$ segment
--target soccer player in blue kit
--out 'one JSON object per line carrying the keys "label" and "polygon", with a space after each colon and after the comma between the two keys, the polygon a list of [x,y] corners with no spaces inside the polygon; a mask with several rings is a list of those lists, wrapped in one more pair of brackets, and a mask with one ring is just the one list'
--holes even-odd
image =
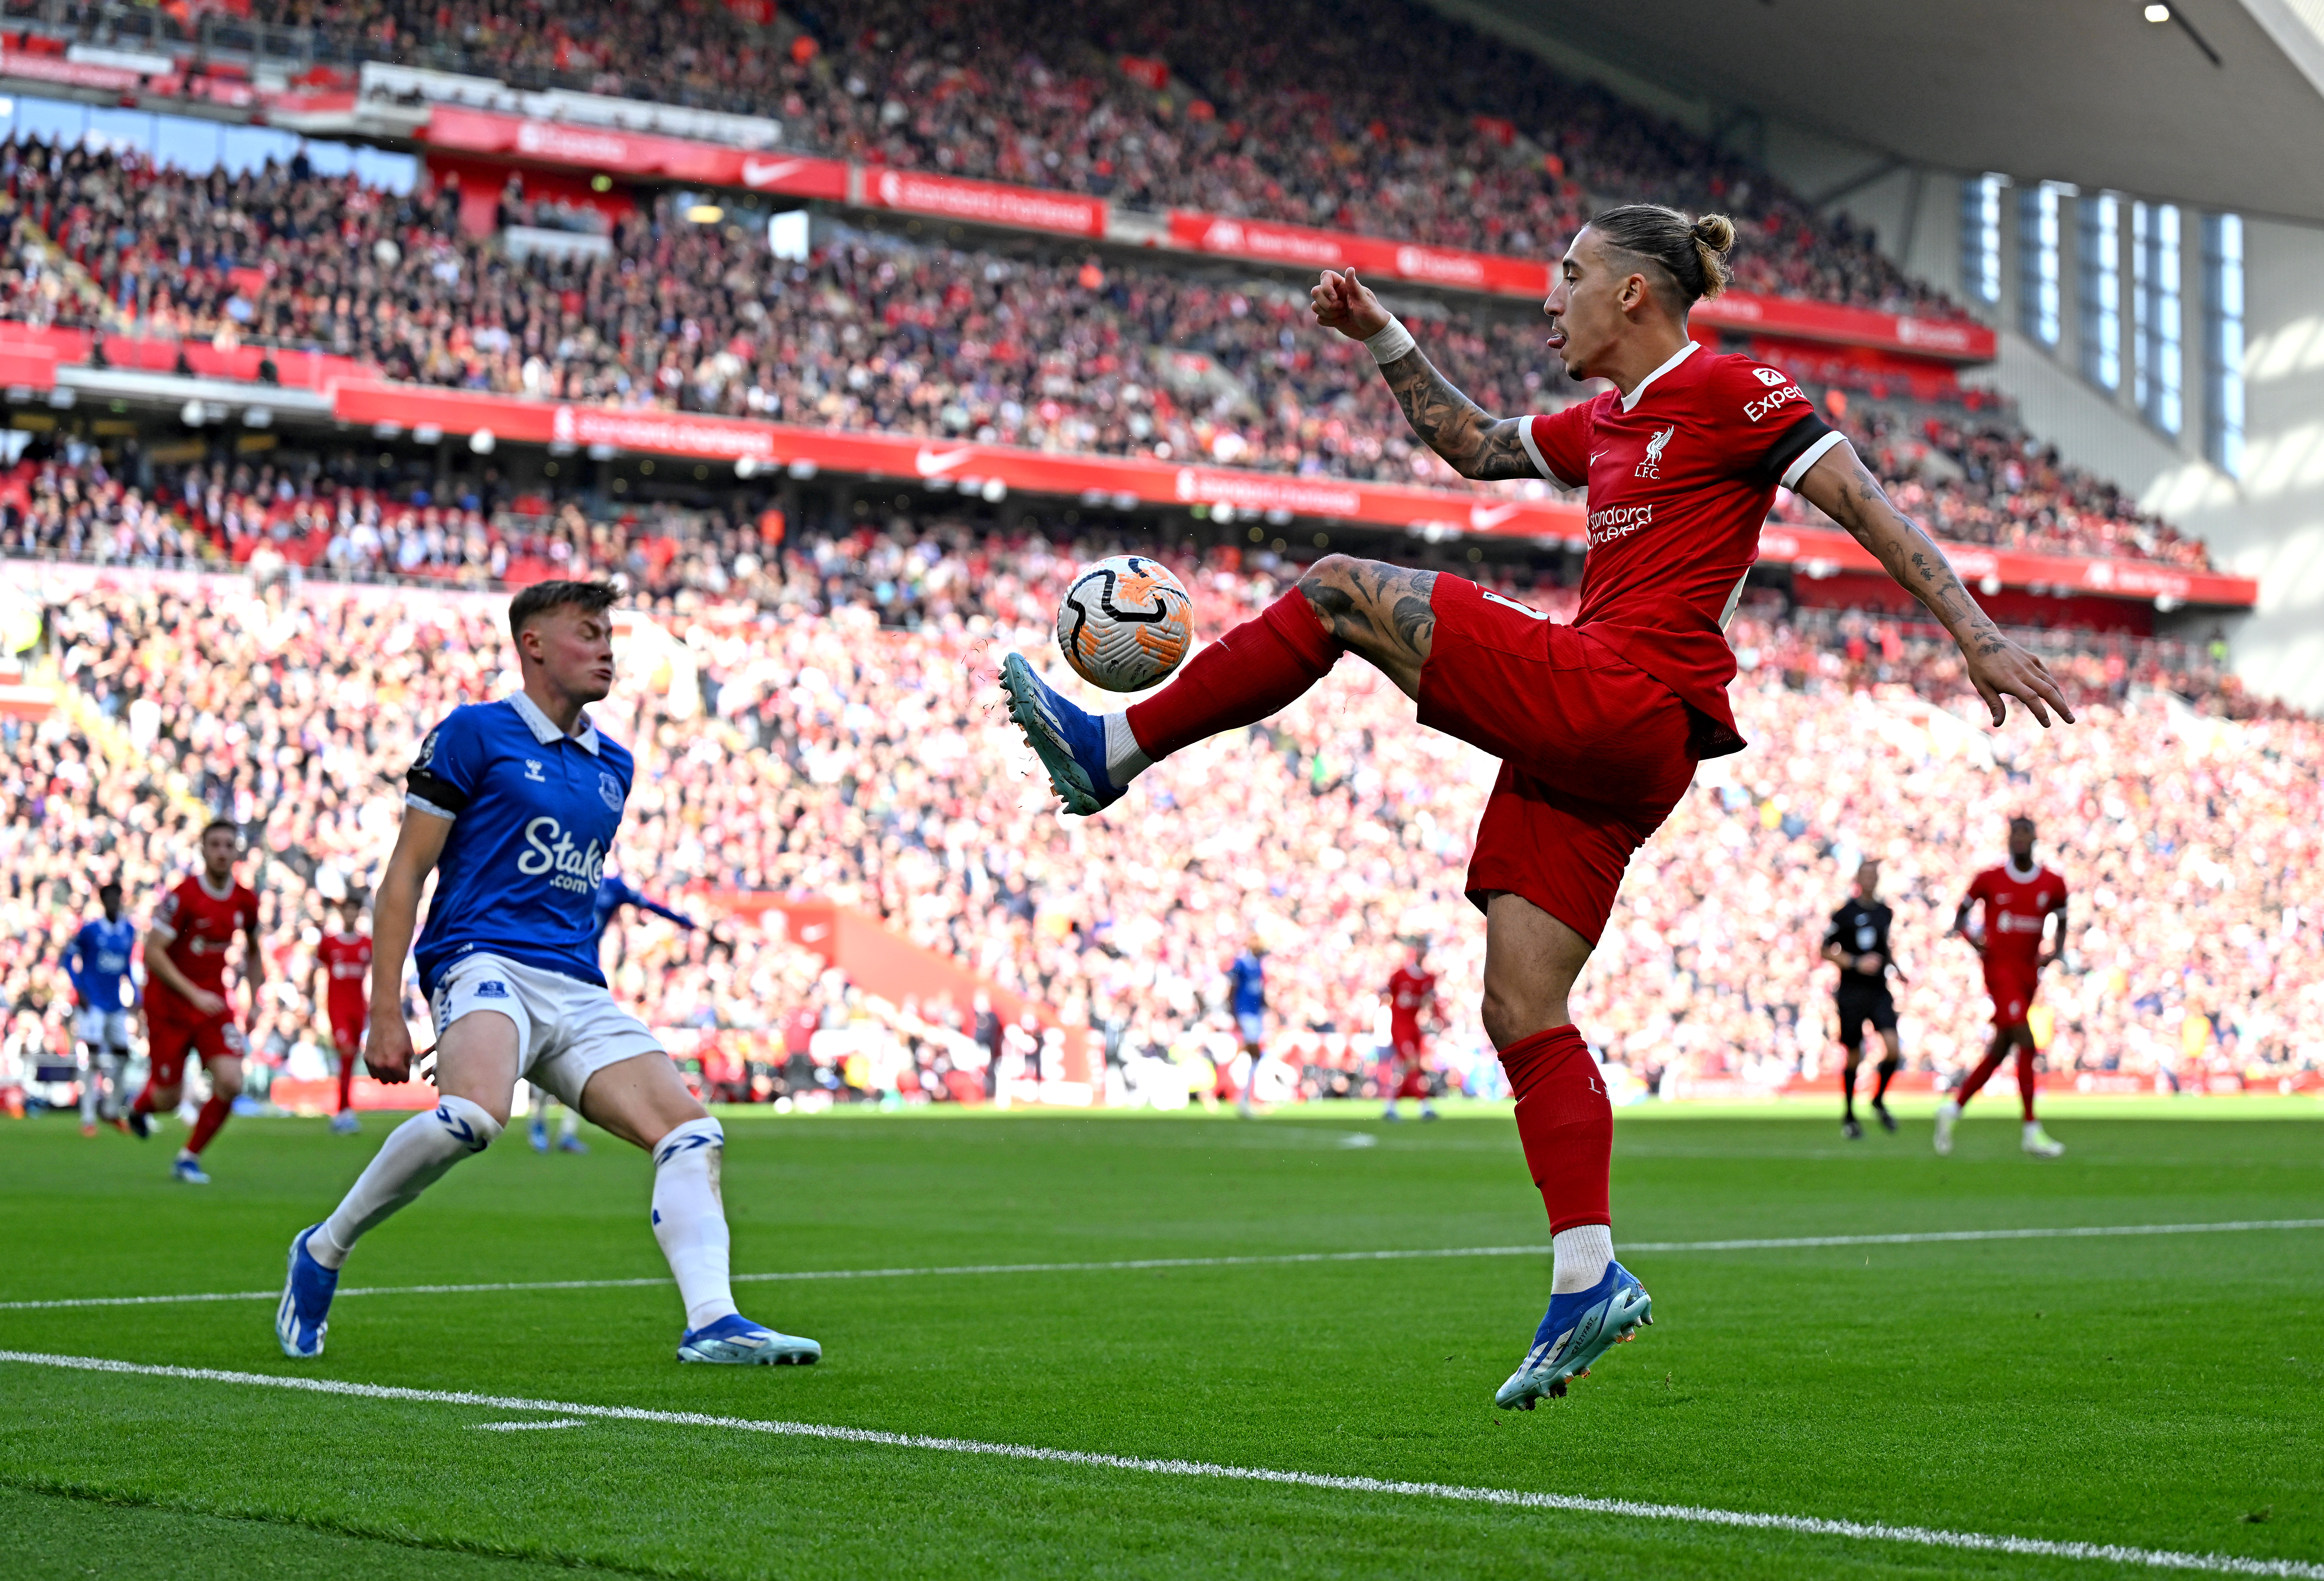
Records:
{"label": "soccer player in blue kit", "polygon": [[88,921],[71,937],[61,959],[77,997],[75,1036],[85,1050],[85,1074],[81,1082],[80,1112],[82,1134],[94,1137],[100,1116],[125,1132],[130,1127],[119,1112],[124,1074],[130,1056],[129,1022],[138,1000],[130,966],[137,942],[136,925],[123,915],[123,891],[119,883],[108,881],[98,889],[103,918]]}
{"label": "soccer player in blue kit", "polygon": [[728,1229],[719,1192],[724,1130],[695,1098],[647,1027],[614,1003],[599,966],[594,903],[634,772],[631,754],[599,734],[582,710],[609,694],[614,678],[611,607],[619,595],[609,584],[548,580],[520,592],[509,611],[523,689],[497,702],[459,707],[427,735],[407,779],[407,814],[375,895],[373,1005],[364,1063],[382,1081],[406,1080],[415,1056],[400,1003],[401,972],[428,873],[438,875],[427,927],[413,951],[436,1028],[438,1106],[398,1126],[332,1215],[294,1236],[275,1329],[284,1354],[298,1359],[321,1355],[337,1272],[359,1238],[412,1201],[462,1159],[484,1150],[507,1125],[517,1080],[533,1078],[601,1127],[647,1150],[656,1165],[650,1222],[687,1308],[678,1360],[724,1364],[815,1363],[821,1345],[742,1318],[731,1295]]}
{"label": "soccer player in blue kit", "polygon": [[1242,1047],[1249,1059],[1249,1069],[1238,1097],[1238,1114],[1244,1118],[1253,1117],[1252,1094],[1263,1053],[1265,1024],[1265,945],[1255,932],[1247,940],[1244,949],[1235,957],[1229,967],[1230,1006]]}

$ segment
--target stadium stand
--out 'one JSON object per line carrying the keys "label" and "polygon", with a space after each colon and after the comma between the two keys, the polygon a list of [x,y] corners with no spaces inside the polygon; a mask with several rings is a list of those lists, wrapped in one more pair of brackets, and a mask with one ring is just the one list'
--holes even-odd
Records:
{"label": "stadium stand", "polygon": [[[150,333],[309,347],[374,365],[399,380],[562,399],[643,404],[1084,452],[1189,458],[1285,472],[1456,485],[1454,475],[1409,435],[1359,347],[1313,332],[1302,292],[1261,282],[1195,280],[1160,268],[1062,263],[916,246],[858,232],[800,265],[785,265],[741,227],[689,224],[672,198],[615,225],[602,254],[513,256],[495,241],[461,236],[450,193],[404,199],[290,168],[198,177],[37,143],[0,145],[0,185],[89,282],[85,294],[23,258],[0,273],[0,307],[27,324],[134,325]],[[1845,426],[1936,534],[1958,541],[2207,567],[2203,549],[2029,438],[2003,407],[1974,390],[1948,403],[1900,401],[1882,380],[1881,399],[1841,397]],[[1581,396],[1523,322],[1452,313],[1428,327],[1428,349],[1489,411],[1553,410]],[[512,225],[542,218],[514,182],[503,210]]]}
{"label": "stadium stand", "polygon": [[[701,898],[752,892],[834,899],[1094,1031],[1139,1099],[1176,1104],[1208,1081],[1224,960],[1252,927],[1274,942],[1275,1051],[1309,1092],[1364,1091],[1379,991],[1403,936],[1434,936],[1449,982],[1474,981],[1476,942],[1458,888],[1490,765],[1466,746],[1414,728],[1404,699],[1356,666],[1267,726],[1181,754],[1135,793],[1170,809],[1185,855],[1156,859],[1134,816],[1062,823],[1022,772],[1015,735],[988,706],[1000,648],[1039,649],[1064,576],[1105,546],[928,522],[925,531],[807,537],[761,559],[732,528],[705,532],[668,587],[716,563],[724,588],[680,587],[659,606],[696,656],[698,698],[625,686],[598,717],[641,758],[619,865],[635,882]],[[2050,641],[2087,717],[2039,781],[2006,771],[2029,743],[1972,723],[1950,651],[1890,623],[1798,613],[1763,598],[1738,620],[1737,712],[1757,749],[1715,765],[1641,856],[1581,992],[1581,1022],[1611,1062],[1669,1093],[1772,1087],[1831,1064],[1816,942],[1858,852],[1885,855],[1907,971],[1906,1048],[1916,1067],[1949,1076],[1975,1055],[1973,960],[1938,935],[2006,813],[2031,810],[2078,894],[2072,957],[2052,983],[2052,1068],[2115,1086],[2314,1083],[2324,1060],[2324,937],[2290,885],[2312,861],[2324,739],[2316,722],[2252,706],[2188,656],[2116,640]],[[277,1074],[311,1075],[319,1036],[299,966],[322,922],[321,896],[366,881],[397,813],[398,784],[420,728],[453,704],[504,689],[497,603],[444,591],[277,581],[228,598],[130,569],[46,610],[50,660],[74,702],[39,724],[7,720],[5,843],[12,878],[0,981],[11,1020],[0,1062],[58,1036],[64,989],[54,955],[108,873],[145,898],[182,864],[189,830],[215,807],[248,829],[277,973],[254,1041]],[[730,1093],[982,1096],[971,1007],[880,1003],[773,931],[737,921],[717,946],[657,922],[623,925],[619,987],[653,1023],[692,1034],[705,1079]],[[1277,572],[1222,551],[1182,566],[1209,633],[1272,597]],[[1497,1077],[1471,1004],[1458,999],[1441,1049],[1452,1079],[1488,1093]],[[1571,592],[1515,580],[1506,590],[1570,615]],[[818,1063],[810,1032],[846,1026],[862,1035]]]}
{"label": "stadium stand", "polygon": [[[204,35],[233,51],[298,51],[288,65],[375,60],[677,106],[782,118],[786,143],[893,166],[1091,193],[1136,206],[1288,220],[1487,252],[1536,253],[1554,247],[1595,205],[1642,197],[1729,209],[1776,246],[1745,257],[1744,288],[1925,315],[1958,314],[1942,296],[1906,279],[1844,220],[1825,219],[1748,161],[1435,13],[1395,0],[1324,6],[1308,0],[1249,12],[1192,0],[1083,6],[1061,14],[1015,0],[976,0],[934,8],[860,0],[786,9],[773,27],[725,5],[414,5],[375,0],[321,5],[264,0],[234,28]],[[5,10],[93,40],[145,34],[166,49],[177,26],[143,8],[14,0]]]}

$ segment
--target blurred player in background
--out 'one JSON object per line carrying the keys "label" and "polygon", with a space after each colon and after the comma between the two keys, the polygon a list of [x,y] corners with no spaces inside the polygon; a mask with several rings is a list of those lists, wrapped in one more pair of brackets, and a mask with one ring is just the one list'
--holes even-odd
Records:
{"label": "blurred player in background", "polygon": [[1878,862],[1866,859],[1857,872],[1854,896],[1834,912],[1824,938],[1822,957],[1840,968],[1835,997],[1843,1056],[1843,1135],[1852,1141],[1864,1135],[1854,1111],[1856,1081],[1862,1054],[1862,1032],[1868,1022],[1880,1038],[1885,1051],[1870,1107],[1885,1131],[1894,1133],[1898,1124],[1885,1105],[1885,1096],[1901,1063],[1901,1041],[1886,975],[1895,965],[1888,938],[1894,913],[1878,897],[1880,869]]}
{"label": "blurred player in background", "polygon": [[264,963],[258,929],[258,896],[234,875],[241,842],[235,824],[215,819],[198,837],[202,868],[167,892],[157,908],[143,942],[150,1073],[147,1084],[132,1106],[130,1126],[141,1138],[150,1133],[151,1116],[177,1107],[188,1055],[200,1055],[212,1088],[172,1166],[175,1178],[188,1184],[209,1184],[199,1157],[225,1123],[243,1086],[245,1037],[234,1020],[224,981],[226,957],[238,931],[247,941],[241,976],[254,1018],[259,1008]]}
{"label": "blurred player in background", "polygon": [[[687,1312],[676,1354],[682,1363],[813,1363],[822,1347],[742,1318],[731,1294],[729,1230],[719,1189],[724,1137],[645,1025],[613,1002],[599,964],[595,897],[635,773],[630,753],[600,735],[584,710],[610,693],[614,675],[611,584],[550,579],[527,587],[511,602],[509,620],[523,689],[495,702],[458,707],[426,735],[407,781],[407,812],[375,895],[376,958],[395,963],[413,954],[436,1022],[438,1106],[397,1126],[335,1212],[293,1236],[274,1329],[284,1354],[301,1360],[321,1355],[339,1270],[360,1237],[410,1204],[462,1159],[484,1151],[507,1125],[518,1081],[532,1076],[598,1125],[647,1151],[654,1164],[650,1221]],[[415,1056],[401,1009],[401,972],[375,972],[365,1064],[376,1080],[407,1079]],[[411,948],[422,892],[431,871],[438,878],[425,931]]]}
{"label": "blurred player in background", "polygon": [[1830,429],[1790,375],[1750,357],[1706,350],[1688,337],[1690,308],[1724,288],[1735,228],[1728,218],[1633,204],[1593,217],[1560,260],[1547,300],[1548,345],[1573,380],[1605,379],[1611,387],[1552,415],[1495,417],[1452,386],[1354,273],[1323,272],[1311,296],[1318,324],[1366,344],[1416,434],[1466,478],[1546,480],[1588,492],[1588,551],[1576,621],[1571,625],[1454,576],[1334,554],[1316,560],[1273,606],[1194,654],[1164,688],[1123,711],[1096,717],[1049,688],[1019,653],[1002,661],[1010,707],[1069,812],[1099,812],[1150,764],[1203,738],[1263,721],[1305,693],[1352,649],[1417,703],[1418,718],[1504,760],[1475,839],[1466,892],[1488,920],[1481,1018],[1508,1075],[1523,1151],[1553,1225],[1552,1299],[1533,1345],[1496,1402],[1528,1410],[1651,1318],[1647,1292],[1614,1258],[1609,1217],[1612,1110],[1595,1063],[1569,1013],[1568,995],[1608,919],[1628,861],[1683,796],[1700,761],[1744,748],[1725,690],[1737,661],[1724,637],[1778,488],[1790,487],[1848,529],[1950,631],[1997,726],[2014,695],[2042,722],[2073,716],[2046,669],[1987,618],[1926,532],[1896,511],[1842,435]]}
{"label": "blurred player in background", "polygon": [[[695,920],[659,903],[627,883],[610,866],[599,883],[593,906],[593,921],[602,962],[604,939],[624,907],[644,910],[670,920],[689,932],[700,926]],[[550,1149],[547,1113],[556,1098],[546,1086],[528,1082],[530,1118],[528,1138],[534,1151],[546,1154]],[[590,1150],[578,1135],[578,1116],[571,1105],[558,1105],[561,1111],[557,1151],[585,1155]],[[616,967],[625,957],[624,941],[616,934]]]}
{"label": "blurred player in background", "polygon": [[[1993,1039],[1982,1061],[1937,1111],[1934,1142],[1940,1156],[1951,1152],[1954,1129],[1963,1108],[2014,1050],[2023,1113],[2022,1151],[2035,1157],[2054,1158],[2062,1154],[2064,1146],[2048,1136],[2035,1116],[2035,1040],[2029,1019],[2043,967],[2062,957],[2066,934],[2067,887],[2061,876],[2034,860],[2036,828],[2032,818],[2019,815],[2009,822],[2007,860],[1976,875],[1957,911],[1953,929],[1978,950],[1992,1005]],[[2052,918],[2056,924],[2054,942],[2045,955],[2043,943]],[[1980,906],[1983,919],[1971,920]]]}
{"label": "blurred player in background", "polygon": [[1424,1121],[1436,1118],[1425,1075],[1425,1023],[1436,1020],[1436,977],[1425,970],[1425,945],[1416,942],[1408,947],[1406,959],[1391,975],[1386,992],[1390,1015],[1390,1054],[1381,1083],[1388,1095],[1383,1119],[1399,1121],[1398,1099],[1408,1096],[1419,1099]]}
{"label": "blurred player in background", "polygon": [[352,1102],[352,1084],[363,1045],[368,1017],[368,979],[373,957],[372,940],[362,929],[363,898],[352,891],[333,906],[339,924],[337,932],[326,934],[317,947],[309,1003],[326,1005],[337,1064],[337,1104],[330,1127],[335,1133],[354,1134],[361,1130]]}
{"label": "blurred player in background", "polygon": [[[1265,944],[1256,932],[1247,938],[1244,948],[1229,966],[1229,1004],[1242,1052],[1248,1057],[1248,1070],[1236,1098],[1239,1115],[1249,1119],[1254,1113],[1251,1096],[1262,1057],[1265,1031]],[[1233,1087],[1231,1060],[1219,1070],[1221,1088]]]}
{"label": "blurred player in background", "polygon": [[129,1026],[138,999],[131,966],[137,942],[135,927],[123,914],[121,884],[108,880],[97,892],[103,916],[88,921],[69,940],[61,959],[76,997],[75,1036],[83,1059],[80,1100],[82,1134],[94,1137],[100,1118],[126,1132],[131,1127],[120,1111],[124,1074],[131,1053]]}

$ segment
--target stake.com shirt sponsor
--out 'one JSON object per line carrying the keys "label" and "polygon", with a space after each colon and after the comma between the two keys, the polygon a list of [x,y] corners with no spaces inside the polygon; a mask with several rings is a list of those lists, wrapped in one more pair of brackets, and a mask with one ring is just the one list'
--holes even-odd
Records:
{"label": "stake.com shirt sponsor", "polygon": [[463,957],[478,950],[604,987],[594,904],[634,772],[632,754],[587,725],[579,735],[566,735],[523,693],[496,702],[460,707],[429,732],[407,778],[407,803],[417,814],[455,820],[437,866],[438,883],[427,922],[415,948],[423,992],[431,995],[440,975]]}
{"label": "stake.com shirt sponsor", "polygon": [[1743,748],[1724,689],[1737,670],[1723,633],[1757,553],[1759,532],[1779,485],[1791,488],[1840,439],[1789,375],[1746,356],[1706,352],[1692,342],[1624,396],[1609,390],[1555,414],[1524,418],[1519,436],[1540,475],[1568,487],[1587,487],[1589,547],[1576,623],[1712,721],[1702,756],[1721,756]]}

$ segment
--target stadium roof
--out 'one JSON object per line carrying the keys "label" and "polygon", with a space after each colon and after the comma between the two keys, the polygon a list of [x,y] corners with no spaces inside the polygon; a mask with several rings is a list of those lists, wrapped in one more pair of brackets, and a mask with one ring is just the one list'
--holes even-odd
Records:
{"label": "stadium roof", "polygon": [[1496,14],[1655,86],[1717,106],[1739,106],[1923,166],[2061,181],[2215,208],[2324,223],[2324,0],[2171,0],[2169,20],[2150,23],[2144,0],[1665,0],[1616,6],[1594,0],[1453,0],[1447,12]]}

